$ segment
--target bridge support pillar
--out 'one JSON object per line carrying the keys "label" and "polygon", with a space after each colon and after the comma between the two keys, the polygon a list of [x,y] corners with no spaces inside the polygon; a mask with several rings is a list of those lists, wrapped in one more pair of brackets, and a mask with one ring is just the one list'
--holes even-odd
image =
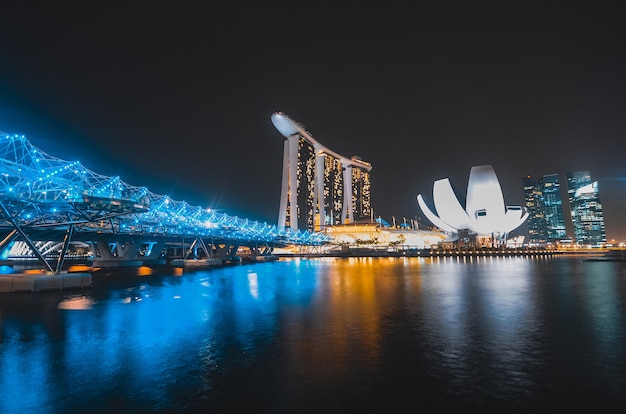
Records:
{"label": "bridge support pillar", "polygon": [[164,241],[159,241],[155,242],[143,242],[143,245],[138,253],[142,254],[143,262],[144,265],[160,265],[165,264],[164,250],[166,245]]}
{"label": "bridge support pillar", "polygon": [[253,246],[249,247],[252,256],[268,256],[272,254],[274,249],[274,247],[267,244],[262,245],[264,246]]}
{"label": "bridge support pillar", "polygon": [[216,254],[218,258],[222,260],[223,263],[232,262],[230,263],[242,261],[240,257],[236,255],[237,251],[239,248],[239,244],[235,243],[236,244],[221,244],[215,245]]}
{"label": "bridge support pillar", "polygon": [[97,251],[93,251],[95,256],[93,264],[96,267],[138,267],[143,264],[143,260],[138,254],[141,243],[138,243],[130,241],[125,243],[117,242],[96,241],[95,246]]}
{"label": "bridge support pillar", "polygon": [[[24,231],[18,224],[2,202],[0,202],[0,208],[6,219],[12,224],[14,228],[21,236],[25,243],[26,243],[42,264],[44,264],[49,271],[52,272],[54,271],[50,263],[48,263],[43,255]],[[10,237],[13,238],[13,233],[10,233]]]}

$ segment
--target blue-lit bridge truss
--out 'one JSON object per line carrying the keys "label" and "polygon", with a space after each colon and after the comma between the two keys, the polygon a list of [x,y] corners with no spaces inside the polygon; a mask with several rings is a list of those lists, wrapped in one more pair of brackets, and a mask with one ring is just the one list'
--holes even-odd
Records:
{"label": "blue-lit bridge truss", "polygon": [[176,201],[165,195],[154,194],[146,188],[129,185],[117,177],[104,176],[87,169],[78,161],[69,162],[52,156],[35,147],[22,135],[0,133],[0,227],[4,238],[0,243],[0,251],[4,251],[15,240],[22,239],[39,258],[43,260],[41,244],[45,240],[61,240],[65,242],[56,244],[59,254],[64,254],[70,240],[92,239],[100,235],[115,234],[117,239],[148,236],[166,239],[196,238],[248,246],[263,244],[277,246],[319,246],[330,241],[327,235],[308,231],[296,231],[238,217],[191,205],[184,201]]}

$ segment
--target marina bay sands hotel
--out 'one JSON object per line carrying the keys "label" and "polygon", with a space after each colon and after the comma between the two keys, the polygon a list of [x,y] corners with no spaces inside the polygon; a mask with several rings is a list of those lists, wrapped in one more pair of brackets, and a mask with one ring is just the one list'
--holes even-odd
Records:
{"label": "marina bay sands hotel", "polygon": [[284,145],[283,170],[278,227],[286,227],[296,230],[322,231],[329,225],[347,224],[372,217],[370,172],[373,166],[356,156],[348,158],[328,149],[313,138],[302,125],[280,112],[276,112],[271,117],[272,123],[285,138]]}

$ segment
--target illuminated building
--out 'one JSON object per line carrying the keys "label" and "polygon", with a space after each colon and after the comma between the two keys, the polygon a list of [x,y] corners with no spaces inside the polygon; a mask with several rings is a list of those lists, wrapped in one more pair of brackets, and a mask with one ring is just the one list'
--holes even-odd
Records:
{"label": "illuminated building", "polygon": [[599,196],[597,180],[592,182],[589,171],[567,172],[568,191],[568,195],[574,231],[574,237],[576,244],[596,246],[606,243],[605,227],[602,207]]}
{"label": "illuminated building", "polygon": [[344,245],[374,249],[381,248],[387,249],[392,246],[422,249],[436,246],[446,238],[446,235],[441,232],[417,229],[405,227],[390,227],[384,226],[379,223],[356,223],[347,225],[329,226],[325,229],[325,234],[329,235],[335,243]]}
{"label": "illuminated building", "polygon": [[369,218],[372,214],[370,172],[372,166],[357,156],[347,158],[323,146],[310,135],[303,126],[282,113],[278,112],[271,115],[272,122],[278,131],[286,138],[284,142],[283,171],[278,223],[278,227],[322,231],[327,225],[346,224]]}
{"label": "illuminated building", "polygon": [[491,165],[484,165],[471,167],[467,190],[467,198],[466,205],[462,206],[450,183],[448,177],[435,181],[433,188],[433,199],[436,213],[428,207],[420,193],[417,197],[418,203],[426,218],[439,228],[457,237],[461,234],[473,233],[478,236],[489,236],[492,241],[505,241],[508,233],[520,226],[529,215],[522,206],[505,206],[502,190],[496,175]]}
{"label": "illuminated building", "polygon": [[564,220],[561,191],[558,174],[549,174],[544,176],[539,181],[533,181],[530,176],[524,177],[524,187],[526,208],[529,214],[528,221],[529,243],[534,244],[540,244],[556,242],[566,239],[566,229]]}
{"label": "illuminated building", "polygon": [[546,243],[546,225],[543,204],[543,197],[540,182],[533,181],[530,175],[524,178],[524,185],[525,205],[529,215],[527,221],[529,236],[529,244],[541,244]]}

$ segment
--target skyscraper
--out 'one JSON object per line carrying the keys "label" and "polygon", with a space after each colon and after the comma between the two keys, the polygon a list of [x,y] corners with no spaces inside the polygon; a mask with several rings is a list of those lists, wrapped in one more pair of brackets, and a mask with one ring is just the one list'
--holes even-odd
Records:
{"label": "skyscraper", "polygon": [[596,246],[606,243],[606,237],[604,220],[602,207],[599,196],[597,180],[592,182],[589,171],[567,172],[568,190],[568,195],[574,231],[574,236],[576,243],[583,245],[589,245]]}
{"label": "skyscraper", "polygon": [[524,187],[526,207],[529,213],[528,223],[529,231],[529,242],[538,244],[558,242],[566,238],[566,229],[564,219],[561,192],[558,174],[543,175],[542,179],[535,181],[529,176],[524,178]]}
{"label": "skyscraper", "polygon": [[525,205],[529,215],[527,221],[529,236],[529,244],[543,244],[547,242],[547,224],[545,218],[543,199],[540,182],[533,180],[530,175],[524,178],[524,185]]}
{"label": "skyscraper", "polygon": [[372,165],[355,156],[347,158],[323,146],[308,133],[302,125],[292,120],[283,113],[277,112],[272,115],[272,123],[284,137],[283,173],[278,223],[278,227],[288,227],[295,230],[302,229],[317,231],[323,230],[326,225],[345,224],[371,217],[371,193],[370,172]]}
{"label": "skyscraper", "polygon": [[543,201],[545,212],[547,242],[554,242],[562,240],[566,238],[566,229],[564,219],[561,191],[558,174],[549,174],[543,176],[542,182],[543,188]]}

